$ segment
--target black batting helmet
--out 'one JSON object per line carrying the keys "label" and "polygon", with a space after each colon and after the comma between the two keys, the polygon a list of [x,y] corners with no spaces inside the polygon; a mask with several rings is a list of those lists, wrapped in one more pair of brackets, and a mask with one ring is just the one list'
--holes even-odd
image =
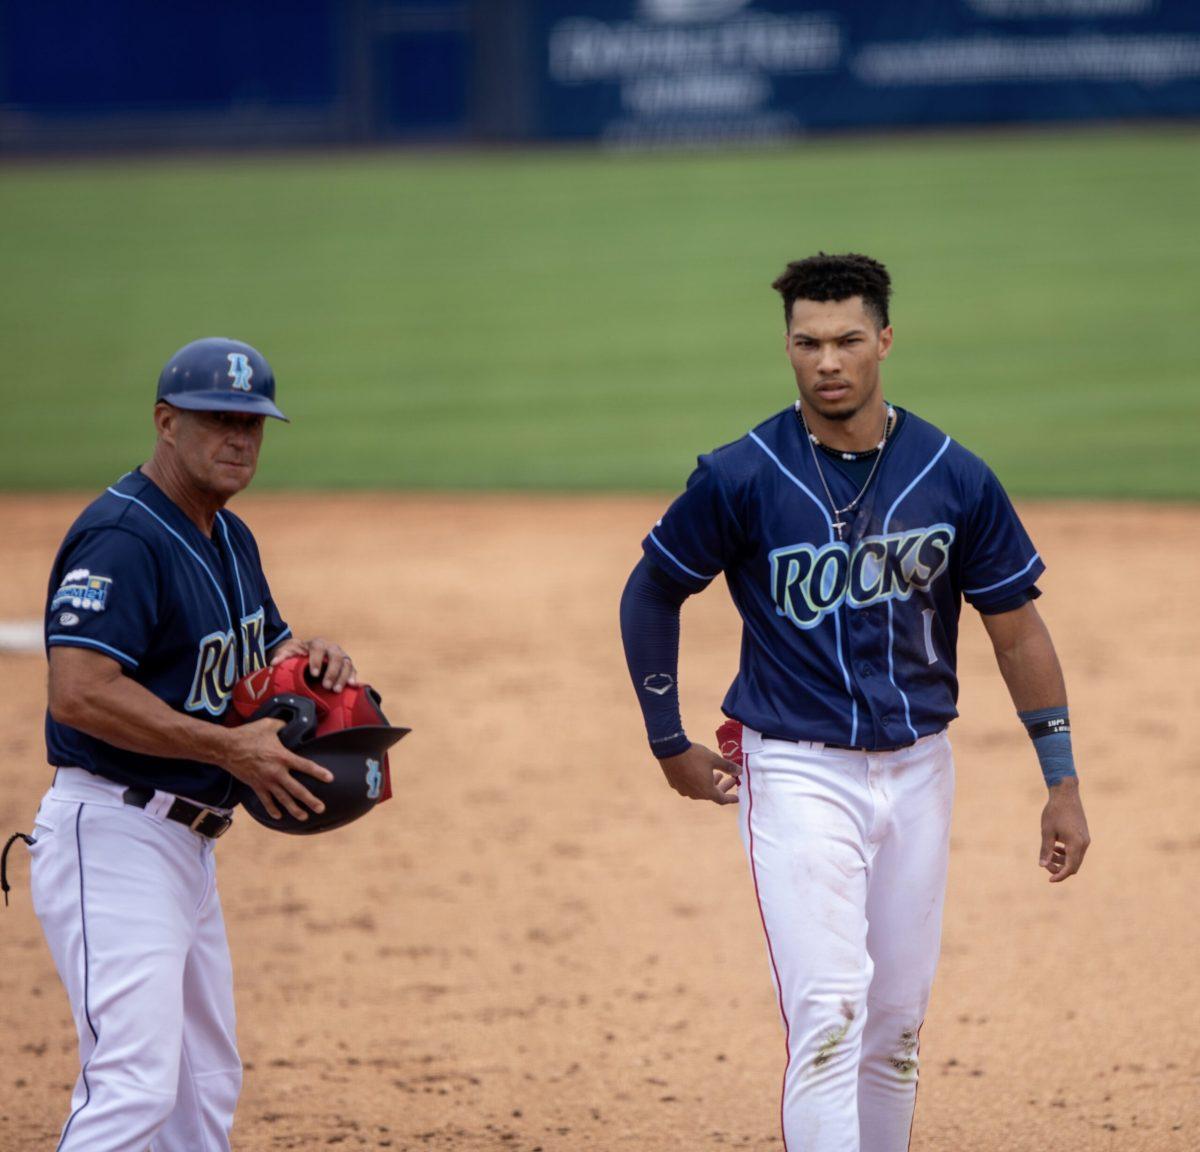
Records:
{"label": "black batting helmet", "polygon": [[253,791],[246,786],[241,801],[247,812],[263,826],[287,833],[305,835],[333,830],[363,817],[391,793],[387,774],[387,750],[410,732],[410,728],[389,726],[380,709],[378,714],[383,723],[349,727],[316,736],[319,721],[317,703],[311,696],[285,692],[266,701],[249,717],[247,723],[270,717],[286,721],[277,736],[287,749],[328,769],[334,777],[329,783],[306,777],[304,786],[326,806],[321,813],[309,811],[306,820],[299,820],[283,809],[279,819],[272,818]]}

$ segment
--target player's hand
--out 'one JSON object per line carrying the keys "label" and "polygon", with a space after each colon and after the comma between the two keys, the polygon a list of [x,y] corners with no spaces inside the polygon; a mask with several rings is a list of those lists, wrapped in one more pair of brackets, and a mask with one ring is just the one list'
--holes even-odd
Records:
{"label": "player's hand", "polygon": [[1078,872],[1090,843],[1088,828],[1080,797],[1077,778],[1068,778],[1050,787],[1048,800],[1041,816],[1042,841],[1038,864],[1050,873],[1050,882],[1059,882]]}
{"label": "player's hand", "polygon": [[307,813],[302,805],[319,814],[325,806],[291,773],[300,772],[325,782],[332,781],[333,775],[329,770],[288,750],[279,740],[277,734],[285,724],[282,719],[264,719],[229,731],[229,743],[223,766],[234,776],[250,787],[273,819],[279,819],[283,807],[297,820],[307,820]]}
{"label": "player's hand", "polygon": [[337,644],[320,638],[316,638],[307,642],[291,639],[285,641],[273,650],[271,661],[272,668],[290,657],[307,654],[309,662],[309,672],[314,680],[319,679],[326,690],[339,692],[348,685],[358,685],[356,669],[349,655]]}
{"label": "player's hand", "polygon": [[693,744],[686,751],[676,756],[660,759],[659,763],[670,786],[682,796],[693,799],[711,801],[718,804],[738,804],[737,787],[740,781],[741,767],[702,745]]}

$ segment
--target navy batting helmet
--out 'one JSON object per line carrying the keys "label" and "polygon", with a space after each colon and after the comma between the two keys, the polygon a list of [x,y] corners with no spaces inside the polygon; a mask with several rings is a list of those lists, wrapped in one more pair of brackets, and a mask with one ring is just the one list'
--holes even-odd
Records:
{"label": "navy batting helmet", "polygon": [[206,411],[231,411],[267,416],[286,421],[286,417],[275,404],[275,381],[272,369],[261,353],[246,343],[221,337],[211,337],[193,341],[177,351],[166,364],[159,377],[156,400],[182,409]]}

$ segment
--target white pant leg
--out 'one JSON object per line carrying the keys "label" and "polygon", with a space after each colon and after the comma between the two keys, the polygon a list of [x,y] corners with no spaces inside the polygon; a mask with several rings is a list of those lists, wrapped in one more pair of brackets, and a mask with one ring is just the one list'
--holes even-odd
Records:
{"label": "white pant leg", "polygon": [[58,1147],[61,1152],[143,1152],[174,1108],[179,1079],[183,1024],[183,974],[192,939],[195,911],[203,898],[205,882],[200,839],[181,825],[161,823],[117,800],[78,801],[52,790],[39,809],[31,865],[32,900],[73,1010],[80,1042],[81,1072]]}
{"label": "white pant leg", "polygon": [[871,865],[867,899],[868,949],[874,963],[859,1075],[858,1098],[862,1152],[905,1152],[909,1144],[917,1088],[919,1032],[926,1013],[939,953],[954,789],[954,764],[948,739],[944,732],[899,752],[872,756],[873,788],[881,792],[888,819]]}
{"label": "white pant leg", "polygon": [[232,967],[217,887],[211,844],[208,851],[209,884],[183,974],[183,1005],[186,1022],[181,1057],[178,1090],[175,1107],[153,1142],[153,1152],[228,1152],[234,1114],[242,1083],[242,1068],[237,1049]]}
{"label": "white pant leg", "polygon": [[871,968],[867,945],[867,866],[872,819],[866,782],[866,759],[767,739],[747,729],[742,736],[746,760],[740,798],[740,824],[751,867],[786,1034],[787,1054],[781,1108],[785,1152],[859,1152],[858,1067]]}

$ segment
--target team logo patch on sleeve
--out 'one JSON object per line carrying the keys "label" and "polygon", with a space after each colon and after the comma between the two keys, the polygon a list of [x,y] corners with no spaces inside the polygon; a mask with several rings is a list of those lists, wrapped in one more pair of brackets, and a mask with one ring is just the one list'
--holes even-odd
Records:
{"label": "team logo patch on sleeve", "polygon": [[51,611],[66,607],[96,612],[103,611],[112,582],[111,578],[91,573],[88,569],[76,569],[67,573],[51,602]]}

